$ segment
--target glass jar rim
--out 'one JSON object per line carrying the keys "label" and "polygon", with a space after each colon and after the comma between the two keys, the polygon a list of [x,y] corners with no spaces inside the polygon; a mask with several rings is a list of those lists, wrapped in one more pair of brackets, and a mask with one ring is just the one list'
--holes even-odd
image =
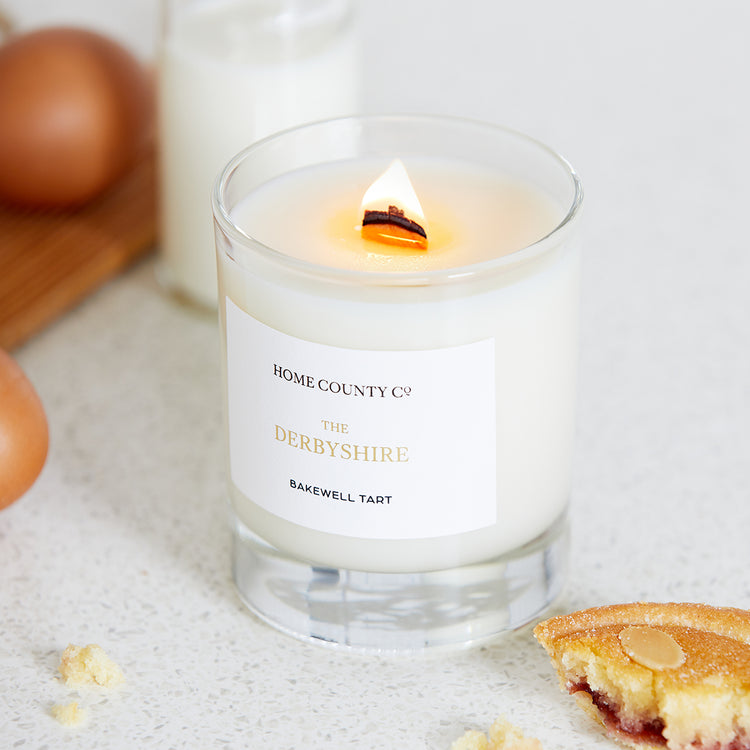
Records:
{"label": "glass jar rim", "polygon": [[[544,143],[519,131],[502,125],[454,116],[417,114],[359,115],[319,121],[291,127],[258,140],[233,156],[215,180],[212,192],[212,203],[214,219],[224,235],[240,246],[246,247],[270,262],[281,265],[288,270],[338,283],[374,286],[419,286],[453,282],[504,271],[538,259],[560,243],[581,212],[583,200],[583,187],[578,173],[564,157]],[[260,151],[282,139],[317,128],[349,125],[352,129],[370,126],[397,126],[406,123],[423,126],[440,125],[473,129],[513,138],[544,153],[564,171],[572,189],[572,198],[560,221],[543,237],[510,253],[487,260],[453,267],[418,271],[375,271],[341,268],[316,263],[286,254],[261,241],[239,228],[232,219],[226,205],[225,196],[231,180],[241,165]]]}

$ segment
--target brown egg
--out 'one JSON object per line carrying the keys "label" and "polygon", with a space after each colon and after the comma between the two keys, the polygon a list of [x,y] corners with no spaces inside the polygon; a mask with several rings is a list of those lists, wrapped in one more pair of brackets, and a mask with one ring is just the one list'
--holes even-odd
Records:
{"label": "brown egg", "polygon": [[153,106],[153,92],[150,78],[138,60],[122,46],[106,37],[88,30],[64,27],[52,27],[11,37],[0,49],[0,200],[31,207],[59,207],[80,205],[92,199],[116,181],[133,162],[150,137]]}
{"label": "brown egg", "polygon": [[0,510],[22,496],[32,485],[41,471],[46,459],[49,441],[48,426],[43,406],[35,390],[18,364],[4,351],[0,349]]}

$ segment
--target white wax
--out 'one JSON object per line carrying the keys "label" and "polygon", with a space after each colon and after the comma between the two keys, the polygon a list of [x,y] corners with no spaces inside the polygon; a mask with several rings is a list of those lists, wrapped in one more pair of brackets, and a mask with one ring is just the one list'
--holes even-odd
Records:
{"label": "white wax", "polygon": [[209,308],[216,305],[216,268],[210,194],[213,181],[226,162],[242,148],[271,133],[301,123],[357,111],[359,87],[356,41],[351,23],[343,28],[336,18],[299,25],[294,18],[289,25],[279,2],[249,3],[245,0],[233,0],[223,3],[199,4],[185,15],[175,17],[163,44],[160,67],[160,146],[162,193],[162,258],[169,284]]}
{"label": "white wax", "polygon": [[337,268],[373,272],[418,272],[452,268],[488,261],[534,243],[553,229],[559,219],[559,209],[549,199],[525,185],[503,179],[491,171],[445,160],[413,158],[407,162],[408,174],[422,205],[430,230],[428,251],[414,250],[362,239],[358,227],[361,221],[360,202],[368,186],[383,168],[383,162],[376,160],[343,161],[337,164],[333,178],[330,164],[301,170],[266,184],[249,199],[239,204],[232,214],[235,223],[255,239],[282,253],[318,264]]}
{"label": "white wax", "polygon": [[[359,201],[369,183],[387,164],[365,160],[334,163],[292,172],[259,188],[236,207],[231,218],[248,234],[283,254],[335,268],[388,273],[394,285],[320,285],[312,279],[282,273],[237,249],[236,260],[220,253],[220,292],[257,320],[292,337],[337,347],[373,351],[438,349],[491,339],[495,346],[496,522],[484,528],[437,538],[372,539],[328,533],[301,527],[262,508],[230,482],[230,496],[237,516],[252,530],[281,549],[322,564],[371,571],[414,571],[448,568],[489,559],[525,545],[546,531],[565,511],[569,499],[577,342],[579,252],[575,243],[562,243],[500,275],[488,271],[480,282],[424,283],[439,268],[460,276],[531,244],[552,232],[568,210],[533,189],[479,168],[452,162],[403,159],[433,231],[428,251],[402,251],[361,240],[356,230]],[[399,286],[399,277],[418,273],[411,287]],[[448,436],[455,441],[472,440],[472,434]],[[472,503],[472,496],[455,497],[457,504]],[[455,473],[471,471],[471,467],[455,465]]]}

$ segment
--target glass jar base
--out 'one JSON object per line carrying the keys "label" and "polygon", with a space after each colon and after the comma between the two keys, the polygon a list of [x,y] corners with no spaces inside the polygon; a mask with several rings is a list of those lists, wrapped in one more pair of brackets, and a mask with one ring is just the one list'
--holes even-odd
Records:
{"label": "glass jar base", "polygon": [[541,536],[519,549],[489,561],[453,569],[416,573],[379,573],[325,567],[292,558],[267,544],[234,517],[232,560],[234,581],[241,599],[258,617],[279,630],[302,640],[356,651],[385,654],[468,647],[524,625],[543,613],[561,591],[566,572],[568,553],[568,522],[564,516]]}

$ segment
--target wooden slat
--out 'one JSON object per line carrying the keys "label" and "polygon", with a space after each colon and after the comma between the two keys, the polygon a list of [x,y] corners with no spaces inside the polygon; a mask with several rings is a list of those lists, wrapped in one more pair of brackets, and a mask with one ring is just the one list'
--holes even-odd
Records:
{"label": "wooden slat", "polygon": [[74,211],[24,211],[0,205],[0,348],[11,349],[18,346],[82,300],[93,290],[154,248],[157,232],[156,209],[156,180],[153,154],[148,154],[116,185],[104,195],[82,208]]}

